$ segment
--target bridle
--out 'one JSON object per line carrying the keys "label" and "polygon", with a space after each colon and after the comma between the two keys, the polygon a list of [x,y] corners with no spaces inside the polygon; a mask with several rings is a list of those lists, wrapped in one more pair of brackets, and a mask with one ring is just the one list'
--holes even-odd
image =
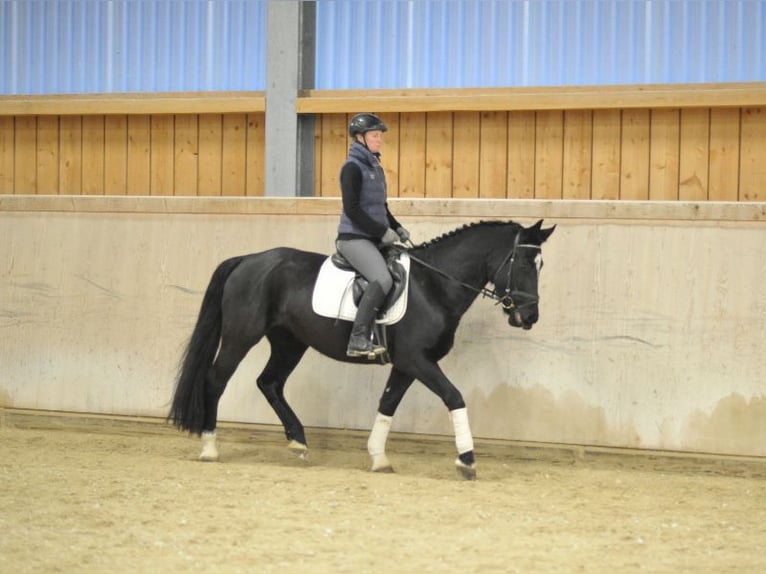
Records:
{"label": "bridle", "polygon": [[[506,286],[502,296],[497,295],[496,290],[493,294],[496,301],[503,306],[505,311],[517,310],[539,303],[539,296],[521,290],[512,290],[511,287],[513,266],[518,249],[522,248],[533,249],[541,252],[541,245],[525,244],[519,243],[519,233],[515,237],[513,247],[509,253],[498,268],[498,273],[508,261],[508,268]],[[515,299],[522,302],[518,305]]]}
{"label": "bridle", "polygon": [[[454,277],[440,269],[407,252],[411,260],[476,293],[492,299],[498,304],[502,305],[503,309],[508,312],[521,309],[539,303],[539,297],[522,290],[512,290],[511,287],[513,266],[518,250],[522,248],[534,249],[541,251],[541,245],[519,243],[519,234],[516,234],[512,248],[502,261],[498,269],[498,273],[507,262],[508,268],[506,285],[502,295],[497,293],[497,285],[494,290],[485,287],[477,288]],[[520,301],[517,305],[516,299]]]}

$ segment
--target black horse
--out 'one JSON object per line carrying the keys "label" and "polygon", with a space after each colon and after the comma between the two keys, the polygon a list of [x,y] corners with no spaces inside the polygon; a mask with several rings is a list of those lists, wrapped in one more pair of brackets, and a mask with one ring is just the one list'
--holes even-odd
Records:
{"label": "black horse", "polygon": [[[309,346],[335,360],[359,363],[367,359],[348,358],[345,353],[352,323],[319,316],[312,311],[312,291],[325,255],[283,247],[228,259],[218,265],[207,288],[193,333],[183,355],[169,417],[178,428],[203,436],[202,460],[217,460],[216,427],[219,400],[236,368],[251,348],[265,336],[271,345],[271,356],[256,382],[282,423],[291,449],[303,456],[307,449],[304,428],[283,395],[284,384]],[[460,319],[479,295],[489,296],[501,304],[511,326],[530,329],[538,319],[538,277],[542,266],[541,247],[556,227],[542,229],[542,219],[528,229],[514,222],[489,221],[471,224],[408,250],[412,261],[407,312],[401,321],[387,328],[387,346],[392,367],[368,443],[373,471],[392,471],[384,450],[392,417],[411,383],[417,379],[444,401],[452,419],[458,455],[455,463],[465,478],[475,478],[473,442],[463,397],[442,371],[437,362],[450,351]]]}

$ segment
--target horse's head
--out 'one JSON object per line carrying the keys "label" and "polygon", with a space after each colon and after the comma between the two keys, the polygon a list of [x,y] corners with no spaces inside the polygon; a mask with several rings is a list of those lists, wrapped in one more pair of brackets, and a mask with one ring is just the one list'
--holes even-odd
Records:
{"label": "horse's head", "polygon": [[492,281],[495,286],[495,292],[506,314],[510,325],[528,330],[536,323],[539,317],[539,302],[538,287],[539,275],[543,265],[541,247],[555,229],[555,225],[546,229],[542,229],[543,220],[540,220],[529,228],[523,228],[516,234],[509,251],[498,268]]}

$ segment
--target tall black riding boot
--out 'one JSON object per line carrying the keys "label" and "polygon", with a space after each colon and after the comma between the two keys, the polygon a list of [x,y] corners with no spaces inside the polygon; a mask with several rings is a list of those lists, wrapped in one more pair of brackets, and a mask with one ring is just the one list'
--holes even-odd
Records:
{"label": "tall black riding boot", "polygon": [[386,295],[378,282],[369,284],[360,301],[348,345],[346,354],[351,357],[368,356],[374,356],[385,352],[385,347],[372,344],[372,331],[377,312]]}

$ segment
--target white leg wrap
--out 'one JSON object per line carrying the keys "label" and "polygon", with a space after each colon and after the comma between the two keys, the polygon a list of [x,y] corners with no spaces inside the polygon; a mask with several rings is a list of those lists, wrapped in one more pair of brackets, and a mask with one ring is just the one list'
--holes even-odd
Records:
{"label": "white leg wrap", "polygon": [[392,421],[392,417],[377,413],[367,444],[368,452],[372,458],[372,470],[375,471],[382,469],[387,469],[391,466],[385,453],[385,448]]}
{"label": "white leg wrap", "polygon": [[454,429],[456,445],[459,454],[474,450],[474,445],[466,408],[461,408],[450,411],[450,417],[452,421]]}
{"label": "white leg wrap", "polygon": [[219,455],[216,443],[216,431],[210,432],[202,432],[201,437],[203,446],[202,451],[199,457],[199,461],[218,461]]}

